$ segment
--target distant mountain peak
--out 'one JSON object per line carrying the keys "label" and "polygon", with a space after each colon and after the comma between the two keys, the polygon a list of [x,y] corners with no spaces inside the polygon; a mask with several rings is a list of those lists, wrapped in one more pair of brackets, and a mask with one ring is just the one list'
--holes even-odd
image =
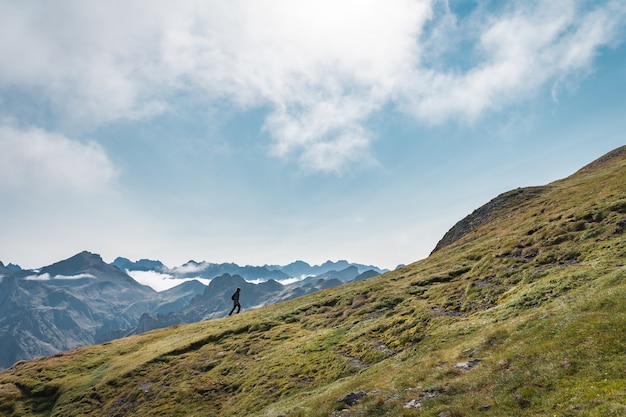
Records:
{"label": "distant mountain peak", "polygon": [[42,269],[42,272],[47,272],[53,275],[58,275],[52,271],[61,270],[78,270],[88,268],[92,266],[105,263],[100,255],[86,251],[83,251],[67,259],[60,261]]}
{"label": "distant mountain peak", "polygon": [[129,283],[135,286],[142,286],[124,272],[120,270],[117,266],[105,263],[99,254],[92,253],[87,251],[83,251],[71,257],[40,269],[38,275],[48,274],[53,278],[57,276],[69,277],[84,274],[89,274],[96,278],[102,278],[106,280],[120,280],[120,282]]}
{"label": "distant mountain peak", "polygon": [[12,271],[9,268],[5,267],[5,266],[0,260],[0,275],[3,275],[7,273],[9,273]]}
{"label": "distant mountain peak", "polygon": [[11,263],[4,265],[0,260],[0,269],[4,268],[10,271],[15,272],[21,271],[22,269],[19,265]]}
{"label": "distant mountain peak", "polygon": [[123,271],[127,270],[132,271],[150,271],[148,270],[161,271],[167,268],[162,262],[157,260],[143,259],[134,262],[126,258],[121,257],[117,257],[112,264],[116,266]]}
{"label": "distant mountain peak", "polygon": [[20,271],[22,270],[21,266],[16,264],[10,263],[6,266],[6,267],[11,270],[16,271]]}

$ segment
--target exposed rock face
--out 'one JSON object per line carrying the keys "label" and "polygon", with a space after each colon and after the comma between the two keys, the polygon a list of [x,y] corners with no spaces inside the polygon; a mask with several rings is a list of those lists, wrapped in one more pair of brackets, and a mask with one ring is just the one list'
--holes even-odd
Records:
{"label": "exposed rock face", "polygon": [[479,359],[475,359],[465,362],[460,362],[453,365],[454,368],[464,370],[470,370],[476,366],[477,364],[481,362],[481,360]]}
{"label": "exposed rock face", "polygon": [[606,164],[614,159],[623,157],[626,153],[626,144],[609,152],[605,154],[599,158],[590,163],[586,165],[575,173],[574,175],[576,175],[597,169],[599,167]]}
{"label": "exposed rock face", "polygon": [[549,185],[548,186],[535,187],[519,188],[515,190],[501,194],[486,204],[477,209],[463,219],[456,223],[443,237],[437,244],[431,254],[455,242],[476,229],[483,224],[488,222],[502,210],[509,208],[513,208],[522,202],[539,196],[548,189]]}
{"label": "exposed rock face", "polygon": [[337,401],[343,403],[348,406],[352,406],[358,403],[361,399],[367,395],[364,391],[360,390],[362,391],[352,392],[350,393],[344,397],[341,398]]}
{"label": "exposed rock face", "polygon": [[137,329],[138,333],[142,333],[150,330],[156,328],[158,321],[152,316],[147,313],[144,313],[141,317],[138,324]]}

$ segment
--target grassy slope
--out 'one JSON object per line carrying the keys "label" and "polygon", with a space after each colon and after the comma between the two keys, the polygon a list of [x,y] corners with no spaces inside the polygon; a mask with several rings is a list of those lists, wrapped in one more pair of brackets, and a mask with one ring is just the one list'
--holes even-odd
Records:
{"label": "grassy slope", "polygon": [[[595,416],[626,415],[626,232],[618,234],[620,221],[626,218],[626,154],[624,150],[565,179],[546,186],[539,192],[511,191],[513,204],[503,204],[493,211],[489,221],[423,260],[385,275],[231,317],[161,330],[15,365],[0,375],[0,415],[29,416],[175,416],[440,416],[503,416]],[[336,400],[349,393],[363,390],[367,395],[350,408]],[[472,361],[475,366],[468,370],[455,367],[457,363]]]}

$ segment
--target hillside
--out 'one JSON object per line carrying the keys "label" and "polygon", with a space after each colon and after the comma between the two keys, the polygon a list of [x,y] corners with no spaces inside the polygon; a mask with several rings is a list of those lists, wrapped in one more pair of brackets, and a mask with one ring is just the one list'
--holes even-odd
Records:
{"label": "hillside", "polygon": [[26,362],[20,362],[0,374],[0,414],[8,416],[334,416],[626,416],[626,180],[626,147],[619,148],[570,176],[542,187],[522,188],[503,194],[459,223],[428,258],[392,272],[226,318],[167,328]]}
{"label": "hillside", "polygon": [[[231,308],[229,297],[237,286],[245,289],[241,301],[246,309],[260,307],[378,274],[364,265],[350,264],[345,261],[327,262],[321,266],[313,267],[303,262],[287,265],[289,269],[315,270],[323,274],[284,284],[268,278],[275,276],[292,278],[277,270],[251,266],[241,267],[235,264],[193,263],[193,270],[201,276],[211,278],[208,287],[196,280],[186,282],[170,272],[187,268],[191,262],[181,268],[169,269],[160,262],[143,259],[135,263],[123,258],[117,258],[113,264],[108,264],[97,254],[84,251],[69,258],[41,268],[26,270],[16,267],[12,269],[0,262],[0,370],[9,367],[19,360],[27,360],[85,346],[160,328],[227,316]],[[138,282],[128,274],[138,270],[152,272],[173,287],[159,292]],[[210,274],[229,270],[243,273],[247,279],[266,279],[256,284],[248,282],[243,276],[224,274],[218,277]],[[347,266],[344,270],[336,271],[330,268]]]}

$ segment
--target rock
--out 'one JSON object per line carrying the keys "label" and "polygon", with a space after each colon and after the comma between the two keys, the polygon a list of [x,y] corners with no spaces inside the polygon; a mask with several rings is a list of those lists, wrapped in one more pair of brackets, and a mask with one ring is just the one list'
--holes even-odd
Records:
{"label": "rock", "polygon": [[417,399],[413,399],[406,403],[403,407],[406,409],[421,409],[422,407],[421,401]]}
{"label": "rock", "polygon": [[481,359],[474,359],[467,362],[460,362],[453,365],[453,367],[458,369],[465,370],[470,370],[480,362],[481,362]]}
{"label": "rock", "polygon": [[482,225],[486,223],[495,215],[500,211],[509,207],[514,207],[524,202],[538,197],[548,189],[547,187],[527,187],[525,188],[520,188],[501,194],[476,210],[455,224],[443,237],[437,244],[431,254],[459,240],[464,236],[472,232]]}
{"label": "rock", "polygon": [[531,402],[528,399],[524,398],[520,395],[515,395],[515,399],[518,404],[521,408],[525,408],[529,407]]}
{"label": "rock", "polygon": [[342,402],[348,406],[352,406],[358,403],[363,397],[367,395],[363,390],[357,392],[353,392],[338,400],[336,401],[341,402]]}

